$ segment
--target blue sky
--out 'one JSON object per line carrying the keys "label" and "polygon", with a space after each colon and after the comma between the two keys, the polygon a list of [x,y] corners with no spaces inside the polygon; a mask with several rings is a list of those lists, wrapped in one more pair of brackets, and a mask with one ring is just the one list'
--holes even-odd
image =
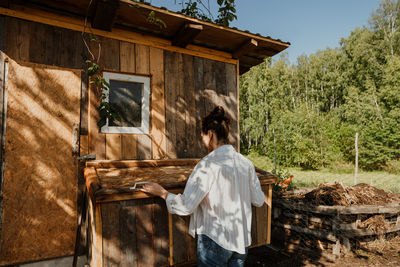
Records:
{"label": "blue sky", "polygon": [[[338,47],[341,38],[346,37],[357,27],[368,26],[368,21],[372,12],[378,8],[380,0],[235,0],[238,19],[231,24],[232,27],[236,27],[242,30],[248,30],[253,33],[259,33],[264,36],[268,36],[290,42],[291,46],[285,50],[291,63],[295,64],[297,57],[303,54],[309,55],[328,47],[333,48]],[[164,6],[171,10],[175,11],[180,9],[180,0],[152,0],[151,3],[156,6]],[[209,0],[213,11],[217,10],[216,0]]]}

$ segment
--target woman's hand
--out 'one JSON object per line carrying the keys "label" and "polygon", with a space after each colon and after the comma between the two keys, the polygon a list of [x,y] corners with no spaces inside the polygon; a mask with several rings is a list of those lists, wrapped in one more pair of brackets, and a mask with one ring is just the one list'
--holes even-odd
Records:
{"label": "woman's hand", "polygon": [[144,184],[140,191],[154,195],[163,198],[165,200],[169,192],[160,185],[156,183],[151,182],[147,182],[149,183]]}

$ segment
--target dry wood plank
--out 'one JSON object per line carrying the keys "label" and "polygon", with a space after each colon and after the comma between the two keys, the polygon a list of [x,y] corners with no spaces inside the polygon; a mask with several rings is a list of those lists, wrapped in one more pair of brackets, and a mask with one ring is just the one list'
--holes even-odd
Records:
{"label": "dry wood plank", "polygon": [[246,41],[239,47],[233,52],[232,57],[236,59],[238,59],[243,55],[247,53],[249,51],[257,47],[258,46],[258,42],[254,39],[250,38],[252,39],[250,39]]}
{"label": "dry wood plank", "polygon": [[93,167],[86,167],[84,170],[84,174],[86,186],[88,192],[93,202],[95,192],[99,190],[101,188],[99,180],[96,169]]}
{"label": "dry wood plank", "polygon": [[124,72],[135,73],[136,69],[135,68],[135,44],[123,41],[120,41],[120,71]]}
{"label": "dry wood plank", "polygon": [[[3,123],[5,113],[4,112],[4,107],[5,79],[5,74],[6,70],[5,65],[5,55],[2,51],[2,49],[1,48],[0,50],[0,139],[0,163],[2,164],[4,160],[4,147],[3,140],[4,142],[3,135]],[[2,23],[4,22],[4,18],[0,18],[0,37],[2,37],[2,31],[4,30],[2,27]],[[0,192],[3,192],[3,181],[0,181]],[[2,214],[0,212],[0,223],[2,218]],[[0,49],[1,45],[0,43]]]}
{"label": "dry wood plank", "polygon": [[169,259],[168,257],[169,264],[170,266],[174,265],[173,256],[173,227],[172,214],[170,213],[168,213],[168,228],[169,246]]}
{"label": "dry wood plank", "polygon": [[148,160],[152,158],[152,141],[150,136],[146,135],[137,135],[137,158],[140,159],[144,160]]}
{"label": "dry wood plank", "polygon": [[150,72],[152,76],[152,80],[151,105],[151,121],[152,125],[151,127],[152,149],[152,158],[157,159],[166,158],[166,144],[165,121],[165,103],[164,72],[164,61],[163,50],[156,48],[150,47]]}
{"label": "dry wood plank", "polygon": [[[87,31],[91,30],[96,35],[134,43],[138,43],[168,50],[174,52],[184,53],[229,63],[236,64],[237,60],[231,58],[231,54],[229,53],[213,49],[206,48],[195,45],[188,45],[187,49],[174,46],[171,45],[171,41],[161,38],[121,29],[114,28],[112,32],[105,31],[91,28],[89,24]],[[84,20],[76,18],[68,17],[63,15],[59,15],[45,11],[26,7],[20,8],[18,6],[16,10],[12,10],[4,8],[0,8],[0,14],[16,18],[37,22],[81,32],[84,25]]]}
{"label": "dry wood plank", "polygon": [[167,208],[165,204],[165,201],[159,198],[155,198],[154,200],[153,213],[154,211],[153,222],[154,248],[155,258],[155,266],[164,266],[168,265],[169,249],[169,240],[168,236],[169,232],[168,227],[168,213]]}
{"label": "dry wood plank", "polygon": [[120,239],[121,259],[120,266],[123,267],[133,266],[137,266],[137,246],[138,248],[136,233],[136,201],[132,200],[126,201],[121,202],[120,218],[119,222],[120,226]]}
{"label": "dry wood plank", "polygon": [[46,46],[45,50],[46,50],[44,62],[44,64],[51,65],[59,66],[61,65],[61,61],[60,50],[62,49],[61,44],[62,46],[62,29],[55,27],[50,27],[46,32]]}
{"label": "dry wood plank", "polygon": [[136,73],[138,74],[149,75],[150,73],[150,63],[149,50],[149,46],[147,46],[138,44],[136,45],[135,46],[135,65]]}
{"label": "dry wood plank", "polygon": [[309,234],[317,237],[322,239],[326,239],[332,241],[332,242],[336,242],[337,239],[335,235],[328,231],[320,229],[311,229],[298,226],[295,225],[285,224],[279,222],[275,222],[274,225],[282,227],[289,230],[292,230],[299,233]]}
{"label": "dry wood plank", "polygon": [[150,266],[154,266],[155,258],[153,246],[153,230],[154,232],[152,221],[153,208],[154,204],[154,198],[138,200],[136,211],[136,218],[137,238],[137,242],[141,245],[137,247],[138,261],[138,267],[144,266],[145,267]]}
{"label": "dry wood plank", "polygon": [[187,252],[188,246],[186,238],[186,224],[184,218],[180,216],[176,215],[172,215],[172,219],[173,241],[173,260],[174,264],[177,264],[182,263],[187,261],[188,251]]}
{"label": "dry wood plank", "polygon": [[152,167],[173,166],[177,166],[194,165],[198,163],[200,159],[161,159],[159,160],[120,160],[116,161],[98,160],[86,162],[86,167],[105,168],[120,168],[141,167]]}
{"label": "dry wood plank", "polygon": [[4,52],[5,46],[5,30],[6,32],[5,25],[5,16],[0,15],[0,51]]}
{"label": "dry wood plank", "polygon": [[111,203],[106,203],[101,205],[102,229],[102,236],[103,266],[108,267],[116,266],[120,266],[121,261],[120,256],[120,227],[119,223],[120,217],[120,202],[113,202]]}
{"label": "dry wood plank", "polygon": [[175,112],[176,138],[176,149],[178,158],[186,158],[187,150],[187,145],[188,145],[187,141],[186,128],[187,128],[186,121],[186,111],[188,110],[187,101],[185,94],[185,90],[184,77],[187,71],[183,69],[184,65],[183,64],[183,54],[177,54],[176,61],[176,65],[175,72],[173,77],[177,80],[176,95],[176,101],[174,102],[175,108]]}
{"label": "dry wood plank", "polygon": [[204,63],[203,65],[204,58],[194,57],[194,68],[195,74],[194,72],[195,89],[196,123],[196,137],[195,141],[194,146],[197,152],[195,157],[204,157],[207,153],[207,149],[203,144],[201,140],[201,119],[206,116],[205,104],[204,89]]}
{"label": "dry wood plank", "polygon": [[199,138],[196,131],[196,102],[195,81],[194,64],[194,60],[193,56],[183,55],[183,59],[184,87],[183,85],[186,103],[185,120],[186,131],[185,145],[185,149],[186,153],[183,155],[186,157],[195,157],[198,152],[195,145],[198,140],[195,138]]}
{"label": "dry wood plank", "polygon": [[89,125],[88,118],[88,103],[89,105],[88,98],[88,87],[89,85],[87,72],[83,71],[81,73],[81,93],[80,120],[80,135],[87,135],[88,133],[88,123]]}
{"label": "dry wood plank", "polygon": [[68,68],[82,68],[84,61],[80,56],[82,52],[83,46],[80,45],[82,42],[81,36],[77,32],[65,29],[60,29],[61,37],[61,42],[58,46],[60,50],[55,52],[59,53],[60,62],[60,66]]}
{"label": "dry wood plank", "polygon": [[131,135],[125,134],[121,136],[121,147],[122,145],[121,151],[122,155],[122,159],[136,159],[137,157],[137,135]]}
{"label": "dry wood plank", "polygon": [[212,68],[214,72],[215,82],[215,91],[216,91],[218,95],[225,96],[228,94],[226,86],[226,74],[225,63],[216,61],[212,61]]}
{"label": "dry wood plank", "polygon": [[256,208],[257,236],[257,243],[260,244],[266,244],[267,242],[267,230],[269,221],[267,220],[268,216],[267,211],[267,206],[265,202],[264,205]]}
{"label": "dry wood plank", "polygon": [[120,61],[119,63],[120,57],[120,44],[118,40],[106,38],[103,38],[102,42],[101,43],[101,49],[102,55],[104,59],[104,69],[108,70],[119,71],[120,69]]}
{"label": "dry wood plank", "polygon": [[49,26],[41,24],[35,23],[30,23],[29,26],[29,32],[26,33],[26,38],[28,39],[29,38],[29,51],[29,61],[33,63],[41,63],[43,64],[46,57],[46,32],[47,28],[51,28]]}
{"label": "dry wood plank", "polygon": [[177,125],[176,124],[176,115],[177,111],[175,106],[177,101],[177,93],[176,93],[178,85],[177,77],[175,75],[177,71],[177,58],[178,54],[167,51],[165,51],[164,56],[164,66],[165,92],[165,101],[166,113],[165,117],[166,123],[166,141],[167,157],[171,159],[178,157],[176,146],[177,139],[176,132]]}
{"label": "dry wood plank", "polygon": [[100,204],[95,204],[95,211],[94,215],[95,221],[95,225],[94,229],[95,233],[95,238],[93,241],[95,246],[94,247],[94,252],[92,256],[93,256],[94,260],[94,264],[89,266],[99,267],[103,267],[103,259],[102,254],[103,254],[102,233],[102,226],[101,211]]}
{"label": "dry wood plank", "polygon": [[106,134],[106,159],[109,160],[117,160],[122,158],[122,145],[121,134]]}
{"label": "dry wood plank", "polygon": [[[97,159],[106,159],[106,135],[100,132],[100,130],[97,124],[100,118],[97,108],[98,108],[101,102],[102,93],[102,89],[92,83],[89,88],[89,108],[88,112],[89,116],[89,153],[95,153]],[[104,66],[104,60],[103,51],[98,42],[91,41],[89,44],[90,49],[93,54],[96,58],[97,62],[102,69]],[[101,37],[98,37],[101,44],[103,41]],[[99,59],[99,51],[101,54]]]}
{"label": "dry wood plank", "polygon": [[257,209],[255,206],[252,206],[252,215],[251,232],[252,246],[257,245],[260,243],[257,237],[258,237],[257,232],[257,221],[256,217]]}
{"label": "dry wood plank", "polygon": [[226,88],[227,94],[225,100],[227,109],[227,113],[229,117],[230,117],[232,121],[230,127],[229,142],[239,151],[240,144],[239,125],[239,115],[238,111],[239,107],[238,89],[237,84],[236,65],[232,64],[225,64]]}
{"label": "dry wood plank", "polygon": [[86,135],[80,135],[80,156],[87,155],[89,153],[88,140],[88,136]]}
{"label": "dry wood plank", "polygon": [[5,19],[5,45],[4,52],[10,57],[14,60],[19,61],[29,61],[29,43],[26,38],[26,33],[29,32],[29,23],[21,20],[7,17]]}

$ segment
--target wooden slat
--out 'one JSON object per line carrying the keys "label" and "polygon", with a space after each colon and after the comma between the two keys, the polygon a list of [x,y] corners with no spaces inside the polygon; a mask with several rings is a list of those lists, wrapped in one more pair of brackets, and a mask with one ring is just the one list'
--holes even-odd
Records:
{"label": "wooden slat", "polygon": [[121,136],[121,147],[122,145],[121,151],[122,155],[122,159],[136,159],[137,157],[137,136],[135,135],[128,135],[126,134]]}
{"label": "wooden slat", "polygon": [[149,46],[147,46],[138,44],[136,45],[135,46],[135,65],[136,73],[139,74],[149,75],[150,73],[150,63],[149,50]]}
{"label": "wooden slat", "polygon": [[106,203],[101,205],[102,231],[102,248],[103,266],[120,266],[121,262],[120,239],[120,226],[119,222],[120,208],[120,202],[113,202],[111,203]]}
{"label": "wooden slat", "polygon": [[176,215],[172,215],[172,219],[173,241],[173,260],[174,264],[177,264],[182,263],[187,261],[187,256],[188,251],[187,250],[188,246],[186,238],[185,223],[185,221],[183,217]]}
{"label": "wooden slat", "polygon": [[106,134],[106,159],[109,160],[117,160],[122,158],[122,145],[121,134]]}
{"label": "wooden slat", "polygon": [[166,158],[166,144],[165,121],[165,99],[164,76],[164,57],[163,50],[150,47],[150,72],[152,76],[152,80],[151,103],[151,121],[152,125],[151,128],[152,150],[152,158],[157,159]]}
{"label": "wooden slat", "polygon": [[267,205],[265,204],[261,207],[256,208],[257,236],[257,243],[260,244],[266,244],[267,242],[267,229],[268,225],[267,216]]}
{"label": "wooden slat", "polygon": [[137,266],[137,249],[139,244],[137,242],[136,217],[136,201],[130,200],[132,201],[125,201],[121,202],[121,207],[119,216],[120,234],[120,239],[121,259],[120,266],[123,267]]}
{"label": "wooden slat", "polygon": [[137,135],[137,157],[138,159],[147,160],[152,158],[152,141],[149,135]]}
{"label": "wooden slat", "polygon": [[[187,49],[174,46],[171,45],[171,41],[164,39],[116,28],[111,32],[91,28],[90,24],[87,28],[87,32],[93,32],[95,35],[129,42],[142,44],[164,49],[170,51],[188,54],[235,64],[236,64],[237,60],[231,58],[231,54],[217,50],[202,47],[194,45],[188,45]],[[69,29],[80,32],[82,31],[84,24],[84,20],[65,16],[34,9],[27,7],[19,8],[19,10],[13,10],[0,7],[0,14],[21,19],[38,22],[50,25]]]}
{"label": "wooden slat", "polygon": [[88,85],[89,87],[87,72],[83,71],[81,73],[81,97],[80,118],[80,135],[87,135],[88,133],[88,123],[89,125],[88,118]]}
{"label": "wooden slat", "polygon": [[[100,118],[97,108],[100,105],[102,92],[100,87],[99,88],[92,83],[89,88],[89,142],[89,153],[95,153],[97,159],[105,159],[106,157],[105,149],[106,143],[106,135],[100,132],[97,124]],[[98,42],[91,41],[89,45],[91,52],[95,55],[97,60],[100,67],[104,67],[104,56],[100,55],[100,58],[98,58],[99,52],[103,50],[99,47]],[[103,38],[99,37],[99,40],[102,44]]]}
{"label": "wooden slat", "polygon": [[153,217],[153,226],[154,242],[155,262],[155,266],[163,266],[168,265],[169,250],[168,227],[168,213],[167,208],[165,204],[165,201],[160,198],[155,198],[154,201],[155,203],[153,207],[154,216]]}
{"label": "wooden slat", "polygon": [[49,26],[41,24],[35,23],[29,23],[29,30],[30,30],[27,34],[26,32],[26,36],[27,40],[29,37],[29,61],[33,63],[45,63],[44,60],[46,57],[45,52],[46,54],[46,28],[50,28]]}
{"label": "wooden slat", "polygon": [[95,222],[94,229],[94,237],[95,237],[93,241],[94,245],[94,250],[92,253],[92,257],[94,260],[93,264],[90,264],[90,266],[97,267],[103,267],[103,259],[102,255],[103,251],[102,236],[102,228],[101,211],[100,204],[95,204],[94,221]]}
{"label": "wooden slat", "polygon": [[92,27],[95,28],[107,31],[111,31],[112,28],[116,17],[120,2],[117,0],[99,0],[95,2],[94,15],[92,19]]}
{"label": "wooden slat", "polygon": [[187,100],[185,96],[184,78],[187,72],[183,68],[183,54],[177,54],[176,61],[175,65],[173,78],[177,79],[177,87],[175,88],[176,92],[176,102],[172,103],[175,107],[175,120],[176,130],[175,128],[176,138],[175,145],[177,153],[178,158],[185,158],[187,153],[187,142],[186,127],[187,129],[186,120],[186,112],[188,108],[187,105]]}
{"label": "wooden slat", "polygon": [[189,158],[198,156],[198,151],[195,145],[198,140],[195,138],[201,138],[197,135],[196,128],[196,100],[195,81],[194,60],[193,56],[183,55],[183,59],[184,87],[184,97],[186,101],[185,120],[185,127],[186,129],[185,134],[186,136],[185,141],[185,145],[184,156]]}
{"label": "wooden slat", "polygon": [[172,43],[172,45],[182,47],[186,47],[188,44],[193,42],[203,29],[203,26],[198,24],[192,24],[188,23],[188,24],[183,25],[173,38]]}
{"label": "wooden slat", "polygon": [[257,208],[254,206],[252,206],[252,219],[251,230],[252,246],[260,244],[259,243],[259,241],[257,237],[257,220],[256,216]]}
{"label": "wooden slat", "polygon": [[10,57],[14,60],[19,61],[29,61],[29,43],[26,39],[26,33],[29,32],[29,28],[28,23],[21,20],[14,19],[9,17],[5,17],[5,23],[6,27],[5,28],[4,52]]}
{"label": "wooden slat", "polygon": [[169,264],[171,267],[174,263],[173,258],[173,227],[172,214],[170,213],[168,213],[168,228],[169,246],[169,259],[168,257]]}
{"label": "wooden slat", "polygon": [[163,159],[159,160],[122,160],[114,161],[100,160],[90,161],[86,162],[86,167],[105,168],[120,168],[143,167],[152,167],[171,166],[175,166],[194,165],[198,163],[199,159]]}
{"label": "wooden slat", "polygon": [[232,120],[230,127],[229,142],[238,150],[240,146],[239,124],[238,119],[239,121],[239,115],[238,111],[239,107],[239,99],[237,85],[238,83],[237,78],[236,65],[232,64],[225,64],[226,89],[226,93],[227,97],[225,98],[226,106],[228,107],[227,114]]}
{"label": "wooden slat", "polygon": [[135,68],[135,44],[123,41],[120,41],[120,69],[122,72],[126,72],[135,73],[136,69]]}
{"label": "wooden slat", "polygon": [[207,154],[207,150],[201,140],[201,119],[206,116],[205,106],[204,87],[204,59],[198,57],[194,57],[194,78],[195,84],[196,118],[196,140],[194,146],[197,151],[196,157],[203,157]]}
{"label": "wooden slat", "polygon": [[148,199],[138,200],[136,211],[136,220],[137,236],[137,240],[138,244],[141,244],[137,247],[138,261],[138,266],[141,267],[154,266],[155,258],[153,247],[153,229],[152,218],[154,201],[153,198]]}
{"label": "wooden slat", "polygon": [[104,69],[109,70],[119,71],[120,69],[120,41],[113,39],[106,38],[102,38],[101,45],[101,49],[104,65]]}
{"label": "wooden slat", "polygon": [[175,104],[177,100],[177,95],[176,93],[178,85],[177,77],[175,76],[177,67],[177,58],[178,54],[167,51],[164,54],[164,61],[165,97],[165,101],[166,113],[165,117],[166,123],[166,140],[167,158],[177,158],[177,154],[176,143],[177,142],[176,131],[177,126],[176,123],[176,113]]}
{"label": "wooden slat", "polygon": [[80,135],[80,156],[81,156],[85,155],[89,153],[88,140],[88,135]]}
{"label": "wooden slat", "polygon": [[93,201],[93,197],[95,193],[95,192],[101,188],[98,176],[95,168],[93,167],[86,167],[84,170],[84,174],[86,186],[87,190],[89,194]]}

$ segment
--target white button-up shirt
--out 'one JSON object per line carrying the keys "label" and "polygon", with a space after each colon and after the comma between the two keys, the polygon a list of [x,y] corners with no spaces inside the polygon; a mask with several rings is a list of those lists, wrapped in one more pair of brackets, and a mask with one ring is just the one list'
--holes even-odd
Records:
{"label": "white button-up shirt", "polygon": [[251,204],[258,206],[262,206],[265,200],[264,194],[261,188],[259,180],[255,172],[254,165],[247,159],[239,153],[230,145],[223,145],[211,152],[198,163],[189,177],[183,193],[177,195],[169,193],[166,199],[167,208],[170,213],[181,215],[191,215],[189,229],[189,234],[195,237],[195,233],[206,235],[222,247],[228,250],[237,252],[241,254],[245,254],[245,248],[251,244],[251,227],[252,211]]}

